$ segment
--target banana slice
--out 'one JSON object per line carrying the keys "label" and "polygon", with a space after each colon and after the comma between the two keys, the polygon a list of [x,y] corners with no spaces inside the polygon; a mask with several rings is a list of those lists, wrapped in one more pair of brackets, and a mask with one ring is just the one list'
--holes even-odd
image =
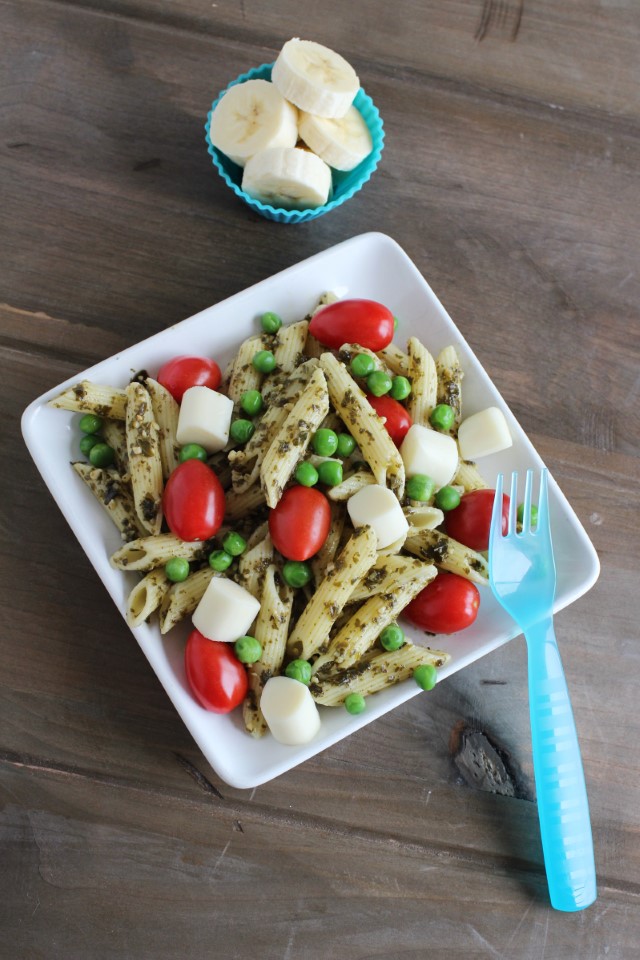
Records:
{"label": "banana slice", "polygon": [[274,147],[293,147],[297,141],[297,124],[298,116],[296,108],[285,100],[273,84],[265,80],[250,80],[232,87],[225,93],[212,114],[209,131],[211,142],[237,165],[244,166],[248,159],[259,151]]}
{"label": "banana slice", "polygon": [[359,79],[351,65],[338,54],[318,43],[294,38],[285,43],[272,69],[272,81],[286,99],[308,113],[327,118],[339,118],[346,114],[360,87]]}
{"label": "banana slice", "polygon": [[253,156],[246,164],[242,182],[242,189],[251,196],[276,208],[291,209],[309,209],[324,205],[327,201],[331,188],[331,171],[327,164],[314,154],[305,149],[280,147],[262,151]]}
{"label": "banana slice", "polygon": [[298,128],[300,137],[307,145],[312,150],[331,167],[340,171],[351,171],[366,158],[373,148],[373,144],[370,132],[361,114],[355,107],[351,106],[343,118],[331,119],[321,117],[301,111]]}

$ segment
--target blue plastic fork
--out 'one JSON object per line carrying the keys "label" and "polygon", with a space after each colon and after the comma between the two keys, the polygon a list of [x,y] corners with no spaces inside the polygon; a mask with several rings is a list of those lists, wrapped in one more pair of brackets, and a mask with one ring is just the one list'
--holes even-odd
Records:
{"label": "blue plastic fork", "polygon": [[556,584],[556,573],[549,522],[547,470],[541,472],[537,520],[533,529],[531,518],[533,471],[527,471],[523,507],[522,532],[516,529],[517,473],[512,474],[507,535],[502,534],[503,476],[497,478],[489,545],[489,573],[491,587],[496,599],[524,631],[528,653],[528,681],[533,761],[543,853],[551,904],[558,911],[579,911],[593,903],[597,895],[592,836],[586,788],[578,740],[566,681],[553,627],[553,606]]}

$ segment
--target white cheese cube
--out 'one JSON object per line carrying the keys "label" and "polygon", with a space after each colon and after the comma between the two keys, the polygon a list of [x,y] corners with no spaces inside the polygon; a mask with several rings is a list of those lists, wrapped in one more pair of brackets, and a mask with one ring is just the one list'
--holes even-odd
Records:
{"label": "white cheese cube", "polygon": [[192,619],[194,627],[208,639],[224,642],[234,642],[241,637],[246,635],[260,609],[260,603],[247,591],[233,581],[223,577],[213,577],[193,614]]}
{"label": "white cheese cube", "polygon": [[400,449],[407,477],[421,474],[429,476],[434,481],[436,490],[449,484],[455,475],[458,467],[458,448],[455,440],[450,436],[418,424],[413,424],[405,436]]}
{"label": "white cheese cube", "polygon": [[355,528],[367,525],[371,526],[377,537],[377,550],[384,549],[405,536],[408,530],[408,524],[398,500],[391,490],[381,485],[373,484],[362,488],[347,501],[347,510]]}
{"label": "white cheese cube", "polygon": [[209,453],[214,453],[224,448],[228,440],[233,410],[233,403],[231,399],[205,386],[195,386],[186,390],[181,401],[176,437],[177,441],[181,446],[191,442],[199,444]]}
{"label": "white cheese cube", "polygon": [[282,744],[295,745],[307,743],[315,736],[320,728],[321,722],[318,709],[307,686],[297,680],[284,676],[276,676],[269,679],[264,687],[260,701],[260,706],[266,722],[274,738]]}
{"label": "white cheese cube", "polygon": [[472,460],[502,451],[512,446],[513,442],[505,416],[498,407],[489,407],[465,419],[460,425],[458,433],[458,441],[462,458],[466,460]]}

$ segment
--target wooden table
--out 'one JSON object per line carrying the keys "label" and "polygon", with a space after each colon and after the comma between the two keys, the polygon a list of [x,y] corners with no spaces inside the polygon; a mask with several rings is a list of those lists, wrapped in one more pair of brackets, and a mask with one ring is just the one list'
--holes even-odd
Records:
{"label": "wooden table", "polygon": [[[6,958],[266,958],[500,958],[504,960],[632,960],[640,944],[638,648],[639,377],[640,17],[634,0],[606,4],[588,0],[422,0],[305,6],[293,1],[214,3],[197,0],[2,0],[1,208],[0,242],[3,424],[1,707],[0,957]],[[207,766],[48,494],[19,437],[19,414],[33,398],[74,373],[338,241],[369,230],[388,232],[409,253],[450,312],[559,482],[598,550],[603,570],[595,589],[556,617],[583,752],[595,839],[600,898],[586,913],[561,915],[548,907],[532,783],[523,640],[516,640],[288,774],[251,792],[228,788]],[[387,143],[380,169],[355,201],[308,225],[280,228],[250,213],[216,177],[203,143],[203,122],[212,97],[241,71],[273,59],[284,40],[301,34],[338,50],[352,62],[386,122]]]}

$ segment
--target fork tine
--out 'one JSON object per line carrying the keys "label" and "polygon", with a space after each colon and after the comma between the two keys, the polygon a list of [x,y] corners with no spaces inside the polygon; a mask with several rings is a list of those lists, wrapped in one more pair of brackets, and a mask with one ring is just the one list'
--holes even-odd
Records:
{"label": "fork tine", "polygon": [[509,509],[508,534],[511,535],[516,533],[517,498],[518,476],[518,472],[514,471],[511,478],[510,500]]}
{"label": "fork tine", "polygon": [[541,470],[540,481],[540,486],[538,502],[538,515],[536,528],[536,532],[550,536],[550,524],[548,498],[548,470],[546,467]]}
{"label": "fork tine", "polygon": [[526,473],[525,487],[523,507],[523,511],[522,534],[529,534],[531,531],[531,508],[532,494],[533,470],[529,469]]}
{"label": "fork tine", "polygon": [[492,550],[492,546],[494,539],[502,536],[502,510],[503,488],[503,476],[500,472],[497,477],[490,529],[489,550],[490,561],[493,555]]}

